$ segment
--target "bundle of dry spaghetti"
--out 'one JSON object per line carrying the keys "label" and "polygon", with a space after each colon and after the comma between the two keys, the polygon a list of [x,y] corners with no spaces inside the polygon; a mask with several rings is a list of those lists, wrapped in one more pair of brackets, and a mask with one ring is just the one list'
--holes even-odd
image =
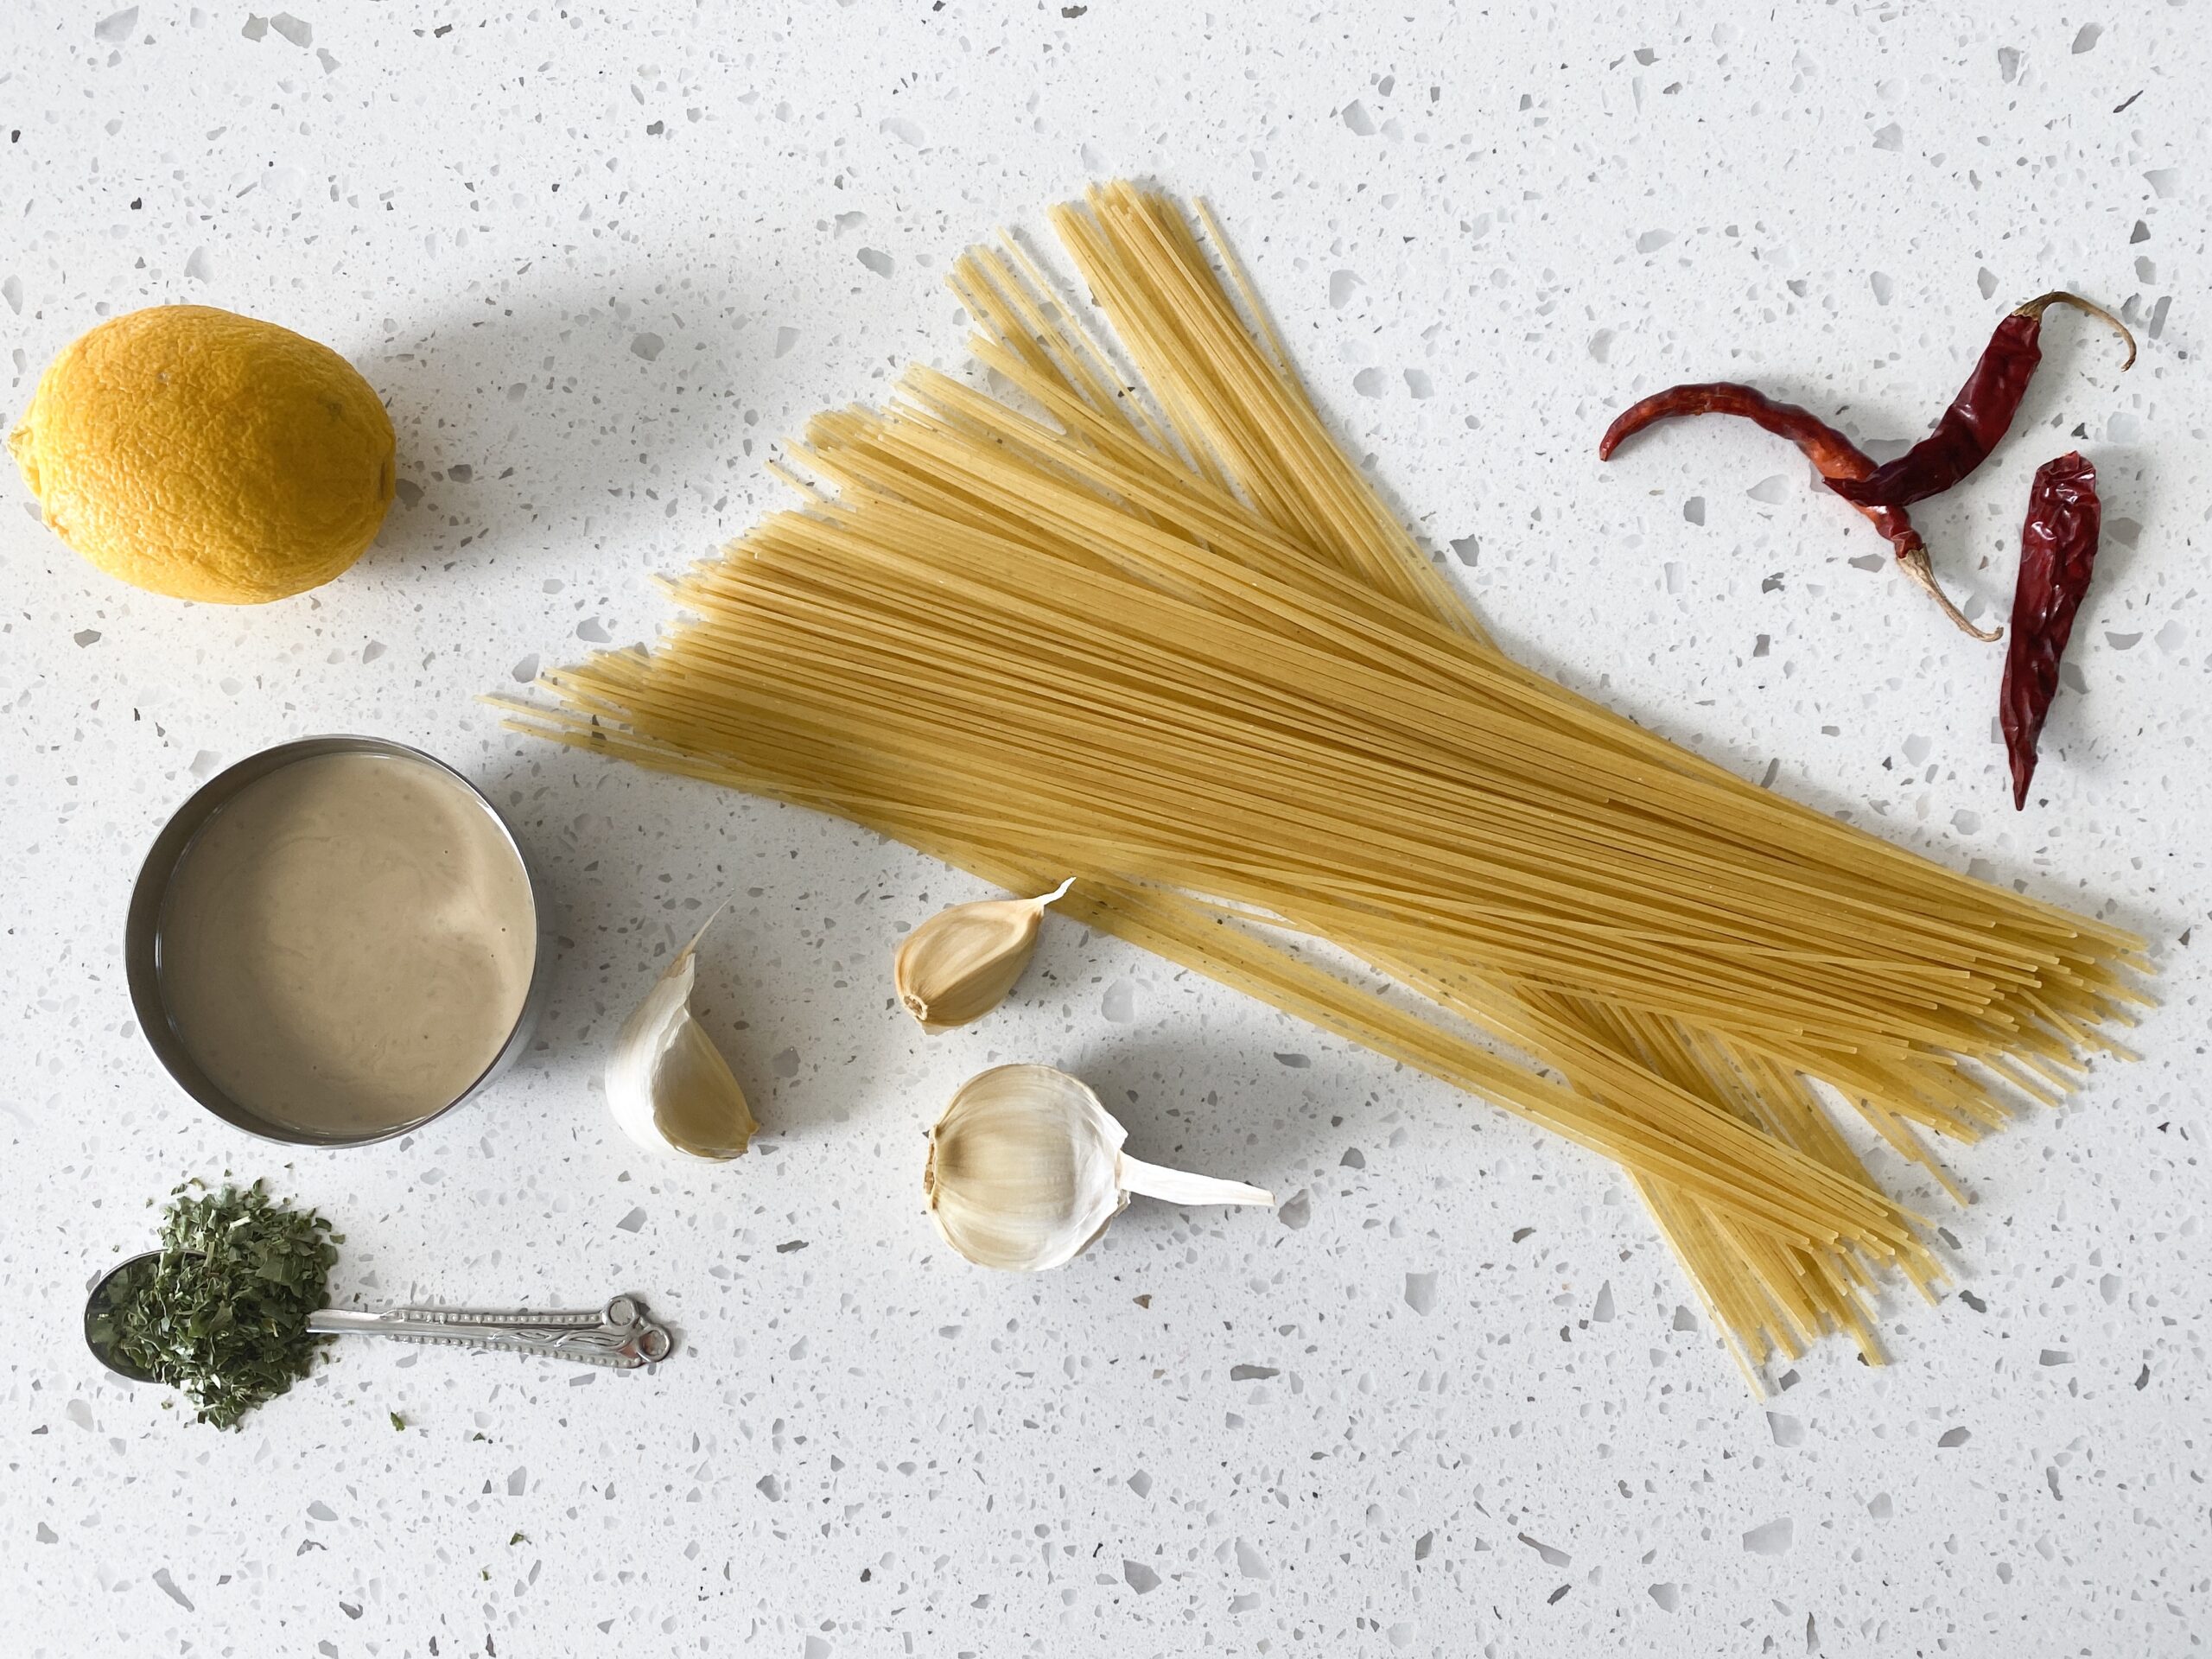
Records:
{"label": "bundle of dry spaghetti", "polygon": [[[1942,1275],[1915,1219],[1876,1185],[1828,1114],[1838,1099],[1949,1188],[1918,1130],[1969,1140],[2003,1120],[2018,1096],[2056,1101],[2139,995],[2142,944],[2123,931],[1959,876],[1752,785],[1506,659],[1335,445],[1233,264],[1231,295],[1175,203],[1119,183],[1055,213],[1055,228],[1135,372],[1134,385],[1014,243],[964,257],[952,282],[978,331],[972,347],[1020,404],[917,367],[886,410],[825,413],[793,448],[802,498],[676,585],[683,615],[655,649],[607,653],[545,679],[559,706],[524,715],[524,729],[841,815],[1010,887],[1033,892],[1072,870],[1077,916],[1551,1128],[1627,1170],[1747,1370],[1839,1329],[1878,1358],[1872,1300],[1885,1270],[1928,1291]],[[1313,962],[1300,940],[1322,939],[1432,1001],[1433,1019]]]}

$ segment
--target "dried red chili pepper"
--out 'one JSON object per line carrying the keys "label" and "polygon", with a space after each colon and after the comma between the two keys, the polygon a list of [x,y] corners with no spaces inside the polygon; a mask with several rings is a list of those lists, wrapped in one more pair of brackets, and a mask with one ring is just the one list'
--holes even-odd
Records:
{"label": "dried red chili pepper", "polygon": [[2020,307],[1999,322],[1975,368],[1929,435],[1903,455],[1880,466],[1866,477],[1838,484],[1836,492],[1857,505],[1904,506],[1948,490],[1977,468],[2005,435],[2042,356],[2038,340],[2044,313],[2053,305],[2068,305],[2107,322],[2128,345],[2125,371],[2137,357],[2135,340],[2119,317],[2069,291],[2053,291]]}
{"label": "dried red chili pepper", "polygon": [[2022,536],[2022,551],[2012,615],[2012,632],[2000,695],[2000,723],[2008,750],[2016,809],[2023,807],[2037,762],[2038,737],[2058,684],[2059,667],[2079,607],[2093,575],[2101,529],[2101,511],[2094,467],[2078,453],[2070,452],[2044,464],[2035,475]]}
{"label": "dried red chili pepper", "polygon": [[[1800,406],[1781,403],[1748,385],[1734,383],[1694,383],[1669,388],[1640,400],[1617,416],[1600,440],[1600,460],[1608,460],[1621,442],[1662,419],[1710,414],[1737,416],[1796,444],[1831,489],[1840,495],[1842,483],[1866,479],[1877,470],[1873,462],[1843,434]],[[1994,640],[1999,633],[1980,629],[1964,616],[1936,582],[1926,546],[1902,506],[1853,501],[1891,545],[1902,569],[1935,601],[1958,627],[1980,640]]]}

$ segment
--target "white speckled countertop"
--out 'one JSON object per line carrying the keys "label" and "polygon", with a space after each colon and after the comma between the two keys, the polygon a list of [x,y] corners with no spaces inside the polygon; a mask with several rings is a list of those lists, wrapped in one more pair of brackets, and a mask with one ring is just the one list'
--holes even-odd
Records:
{"label": "white speckled countertop", "polygon": [[[106,582],[45,533],[12,470],[1,481],[1,1050],[0,1649],[21,1655],[1160,1654],[2183,1655],[2210,1632],[2205,1194],[2212,391],[2202,370],[2212,27],[2193,3],[1976,5],[1197,8],[1185,3],[321,4],[264,18],[233,6],[13,0],[0,18],[0,379],[10,422],[53,352],[105,315],[188,299],[270,317],[344,351],[383,391],[398,428],[403,499],[363,563],[313,596],[248,612],[181,607]],[[1325,403],[1516,651],[1709,754],[1948,862],[2126,918],[2157,939],[2165,1007],[2075,1103],[1956,1159],[1980,1202],[1943,1213],[1964,1279],[1938,1306],[1891,1303],[1886,1370],[1829,1344],[1753,1402],[1619,1178],[1503,1115],[1070,926],[1052,928],[1015,1007],[934,1043],[887,1009],[894,932],[971,884],[842,825],[511,738],[474,697],[662,618],[648,575],[707,550],[779,498],[760,463],[809,411],[879,393],[899,362],[960,360],[962,327],[938,278],[963,242],[1121,170],[1213,200]],[[536,1052],[494,1095],[395,1145],[297,1157],[226,1130],[167,1083],[132,1027],[118,946],[138,853],[194,781],[259,747],[326,729],[381,732],[448,756],[513,814],[560,909],[554,995]],[[2004,609],[2028,474],[2070,441],[2101,467],[2109,536],[2027,813],[2011,810],[1993,720],[2000,657],[1953,633],[1787,451],[1745,429],[1686,429],[1601,469],[1592,441],[1612,408],[1672,378],[1752,376],[1891,440],[1920,431],[2010,303],[2061,283],[2126,306],[2145,355],[2123,380],[2102,335],[2064,321],[2013,441],[1967,487],[1919,513],[1955,588]],[[578,1303],[633,1288],[683,1329],[683,1351],[652,1376],[359,1346],[226,1438],[103,1376],[76,1338],[77,1299],[182,1174],[266,1175],[342,1224],[341,1295]],[[982,1275],[938,1247],[918,1202],[923,1127],[961,1076],[1007,1057],[1082,1070],[1132,1126],[1132,1151],[1273,1185],[1279,1214],[1135,1208],[1073,1268],[1035,1281]],[[609,1037],[700,906],[729,896],[701,997],[769,1128],[751,1160],[707,1173],[654,1167],[615,1135],[598,1084]]]}

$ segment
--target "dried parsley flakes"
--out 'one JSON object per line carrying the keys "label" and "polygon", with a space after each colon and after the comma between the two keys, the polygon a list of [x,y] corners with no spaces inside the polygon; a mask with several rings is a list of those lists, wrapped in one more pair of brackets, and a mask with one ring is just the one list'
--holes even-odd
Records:
{"label": "dried parsley flakes", "polygon": [[175,1188],[164,1217],[158,1259],[118,1284],[94,1334],[157,1380],[183,1390],[197,1408],[197,1420],[226,1429],[308,1374],[317,1348],[328,1338],[308,1332],[308,1316],[328,1305],[327,1277],[338,1256],[330,1223],[312,1210],[296,1210],[270,1199],[263,1182],[210,1191],[197,1180]]}

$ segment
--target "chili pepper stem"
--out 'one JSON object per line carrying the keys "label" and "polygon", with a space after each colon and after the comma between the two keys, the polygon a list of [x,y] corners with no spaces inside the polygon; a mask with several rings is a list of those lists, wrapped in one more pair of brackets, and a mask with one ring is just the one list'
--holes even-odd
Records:
{"label": "chili pepper stem", "polygon": [[2053,290],[2022,305],[2012,315],[2040,321],[2044,313],[2053,305],[2067,306],[2102,321],[2118,334],[2127,347],[2127,357],[2122,366],[2123,372],[2133,367],[2138,354],[2137,342],[2132,333],[2118,316],[2104,308],[2082,296],[2067,290]]}
{"label": "chili pepper stem", "polygon": [[1966,617],[1937,582],[1925,547],[1899,551],[1897,562],[1906,575],[1935,601],[1942,612],[1961,631],[1980,642],[1993,642],[2002,637],[2003,629],[1983,630]]}

